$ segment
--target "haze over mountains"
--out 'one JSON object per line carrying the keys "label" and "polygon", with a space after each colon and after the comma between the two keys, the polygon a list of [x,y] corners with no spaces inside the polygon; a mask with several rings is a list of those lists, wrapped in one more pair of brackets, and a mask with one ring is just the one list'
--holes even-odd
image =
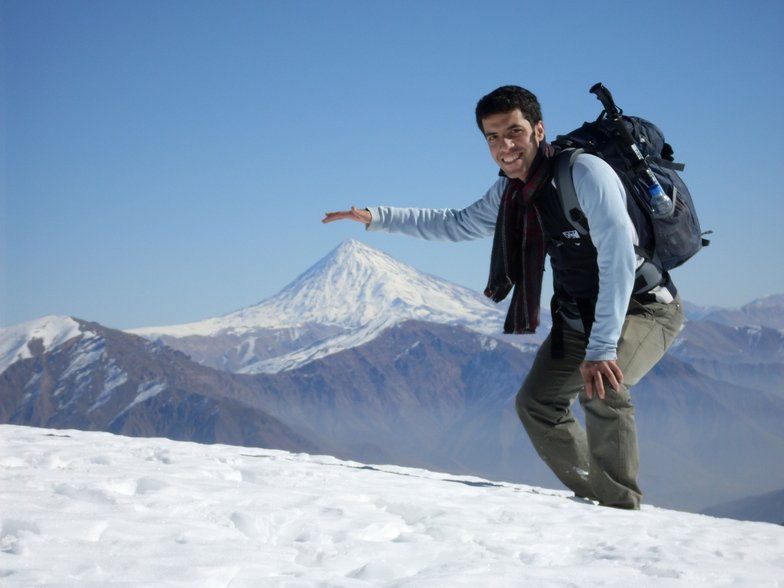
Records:
{"label": "haze over mountains", "polygon": [[[71,317],[48,317],[0,330],[0,422],[54,428],[70,428],[328,454],[364,462],[397,464],[556,488],[561,487],[533,451],[514,413],[513,400],[548,324],[535,337],[501,336],[505,310],[478,293],[418,271],[356,241],[346,241],[272,298],[251,307],[196,323],[123,332]],[[688,308],[689,319],[670,354],[634,389],[643,463],[641,481],[647,503],[693,511],[784,489],[784,325],[784,296],[777,294],[736,310]]]}

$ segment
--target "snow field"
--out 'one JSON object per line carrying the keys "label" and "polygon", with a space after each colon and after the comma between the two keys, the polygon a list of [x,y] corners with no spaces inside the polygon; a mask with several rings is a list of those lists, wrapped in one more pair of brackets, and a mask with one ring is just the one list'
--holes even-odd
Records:
{"label": "snow field", "polygon": [[637,513],[606,509],[575,500],[567,493],[393,466],[368,466],[324,456],[296,455],[282,451],[113,436],[109,434],[50,430],[0,425],[0,582],[5,588],[127,586],[228,588],[253,587],[551,587],[784,587],[784,527],[720,519],[648,507]]}

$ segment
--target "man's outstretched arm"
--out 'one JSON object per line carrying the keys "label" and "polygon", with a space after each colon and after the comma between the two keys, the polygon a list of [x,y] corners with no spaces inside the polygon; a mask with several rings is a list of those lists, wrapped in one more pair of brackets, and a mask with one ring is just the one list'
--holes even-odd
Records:
{"label": "man's outstretched arm", "polygon": [[489,237],[494,233],[500,200],[508,182],[507,178],[499,178],[481,199],[462,209],[452,209],[404,208],[383,206],[360,209],[352,206],[350,210],[327,213],[321,222],[326,224],[338,220],[348,219],[363,223],[368,231],[377,231],[392,234],[398,234],[428,240],[457,242]]}

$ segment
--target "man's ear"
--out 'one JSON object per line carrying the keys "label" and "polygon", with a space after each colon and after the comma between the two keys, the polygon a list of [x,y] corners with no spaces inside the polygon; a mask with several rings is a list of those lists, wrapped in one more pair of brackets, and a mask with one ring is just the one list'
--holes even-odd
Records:
{"label": "man's ear", "polygon": [[539,120],[536,124],[534,128],[535,135],[537,142],[541,142],[545,136],[545,130],[543,120]]}

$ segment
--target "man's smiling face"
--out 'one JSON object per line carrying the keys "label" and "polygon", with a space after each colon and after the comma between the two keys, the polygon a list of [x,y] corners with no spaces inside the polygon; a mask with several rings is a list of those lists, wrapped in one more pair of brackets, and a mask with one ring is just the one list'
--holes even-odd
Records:
{"label": "man's smiling face", "polygon": [[512,179],[524,180],[528,177],[540,143],[544,138],[544,124],[539,120],[534,126],[525,118],[520,110],[518,109],[505,113],[494,114],[482,119],[482,127],[493,158],[507,176]]}

